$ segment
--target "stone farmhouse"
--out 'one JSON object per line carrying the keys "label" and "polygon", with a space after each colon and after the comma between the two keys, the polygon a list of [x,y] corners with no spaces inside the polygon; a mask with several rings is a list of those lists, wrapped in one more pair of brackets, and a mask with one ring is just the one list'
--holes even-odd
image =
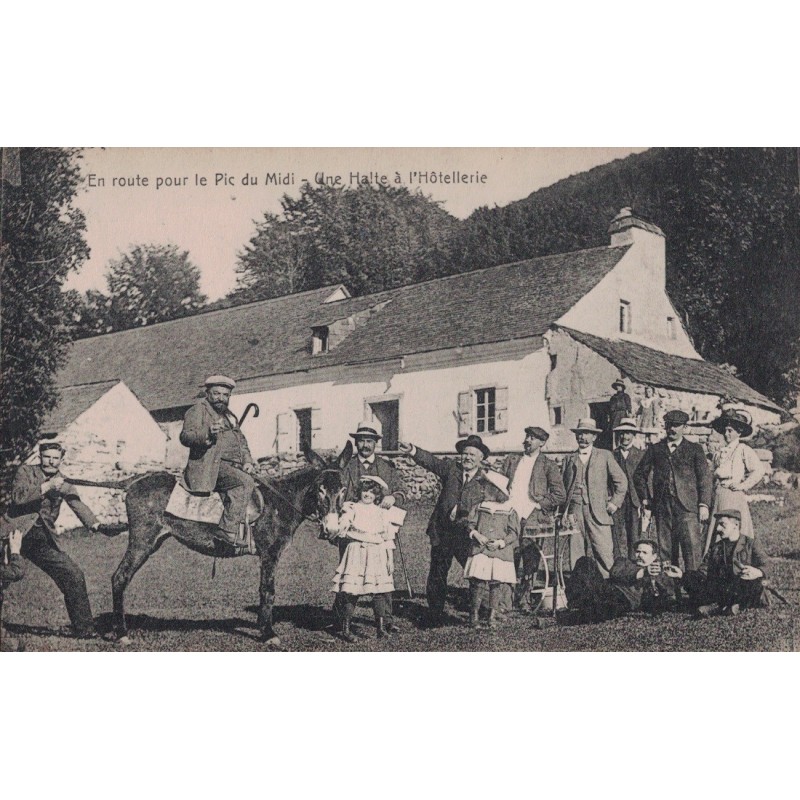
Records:
{"label": "stone farmhouse", "polygon": [[178,439],[182,418],[208,373],[227,373],[239,382],[230,407],[239,415],[251,401],[260,407],[259,417],[249,416],[243,427],[256,459],[298,453],[307,443],[318,450],[340,450],[360,419],[377,417],[384,427],[383,450],[396,450],[398,440],[410,440],[436,452],[452,452],[456,439],[472,432],[480,434],[494,453],[521,449],[523,427],[536,424],[552,431],[547,450],[557,453],[576,447],[570,427],[589,414],[602,421],[615,379],[623,378],[635,407],[647,384],[654,387],[664,409],[682,408],[699,420],[714,418],[724,396],[748,407],[757,425],[780,421],[780,408],[728,372],[701,360],[665,290],[665,237],[659,228],[624,209],[611,221],[607,246],[505,264],[360,297],[351,297],[345,286],[336,285],[78,341],[58,378],[63,400],[46,427],[48,435],[67,439],[71,460],[119,471],[142,471],[156,464],[178,470],[187,460]]}

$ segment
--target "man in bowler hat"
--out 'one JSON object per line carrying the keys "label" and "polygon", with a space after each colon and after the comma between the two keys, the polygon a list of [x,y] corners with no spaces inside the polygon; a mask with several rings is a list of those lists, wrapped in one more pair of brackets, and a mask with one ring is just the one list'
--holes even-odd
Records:
{"label": "man in bowler hat", "polygon": [[405,442],[399,444],[400,451],[412,457],[416,463],[437,475],[441,481],[442,488],[427,529],[431,544],[431,562],[427,585],[427,600],[431,612],[430,625],[438,625],[443,621],[447,589],[447,578],[454,557],[463,568],[471,552],[471,546],[476,530],[478,508],[484,500],[499,501],[502,493],[486,478],[482,463],[491,452],[479,436],[473,434],[457,442],[455,448],[461,458],[459,463],[452,459],[440,458],[421,448]]}
{"label": "man in bowler hat", "polygon": [[704,542],[702,536],[702,526],[709,518],[712,494],[712,474],[702,447],[685,439],[689,417],[684,411],[674,410],[665,415],[666,438],[647,449],[634,473],[634,487],[645,508],[652,509],[655,518],[662,559],[677,564],[682,553],[685,571],[697,571],[703,556]]}

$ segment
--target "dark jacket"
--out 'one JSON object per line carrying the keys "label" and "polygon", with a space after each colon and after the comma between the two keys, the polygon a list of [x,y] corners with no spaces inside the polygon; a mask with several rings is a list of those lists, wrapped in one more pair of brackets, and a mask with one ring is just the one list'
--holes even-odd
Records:
{"label": "dark jacket", "polygon": [[641,500],[634,484],[633,478],[637,467],[644,455],[644,450],[632,446],[629,450],[627,458],[622,457],[621,448],[614,449],[614,457],[625,473],[628,481],[628,496],[633,506],[639,508],[641,504]]}
{"label": "dark jacket", "polygon": [[473,537],[471,552],[472,556],[483,554],[491,558],[496,558],[506,561],[514,562],[514,550],[519,540],[519,519],[517,513],[512,509],[510,513],[499,513],[493,514],[487,511],[478,509],[475,529],[492,540],[500,539],[504,541],[505,547],[493,550],[479,543]]}
{"label": "dark jacket", "polygon": [[5,514],[4,526],[19,529],[24,535],[33,528],[37,527],[43,530],[53,546],[60,550],[55,524],[60,512],[62,500],[66,502],[86,528],[90,528],[97,523],[97,519],[91,510],[81,501],[76,488],[66,481],[58,491],[52,490],[43,496],[40,488],[48,479],[40,465],[21,465],[17,471],[11,490],[11,502]]}
{"label": "dark jacket", "polygon": [[[673,454],[670,454],[666,440],[662,440],[647,449],[634,474],[634,487],[640,498],[648,498],[653,508],[657,510],[660,505],[667,500],[670,481],[670,473],[674,472],[677,501],[686,512],[696,512],[700,504],[711,508],[712,488],[712,474],[707,460],[701,446],[683,438]],[[652,496],[648,486],[648,478],[652,475]]]}
{"label": "dark jacket", "polygon": [[646,573],[642,578],[637,578],[637,574],[640,568],[635,562],[627,558],[622,557],[615,560],[610,573],[610,580],[612,584],[627,600],[631,611],[636,611],[642,609],[651,609],[657,605],[662,607],[671,604],[675,599],[675,581],[663,573],[653,578]]}
{"label": "dark jacket", "polygon": [[697,572],[702,575],[710,582],[733,582],[742,566],[752,566],[761,570],[766,578],[769,561],[756,541],[752,538],[740,535],[739,539],[733,544],[717,537],[702,561]]}
{"label": "dark jacket", "polygon": [[357,500],[357,486],[362,475],[375,475],[381,478],[389,488],[389,493],[393,495],[397,504],[405,503],[405,496],[402,490],[402,479],[397,469],[386,459],[376,456],[373,463],[368,470],[364,470],[358,456],[354,455],[342,472],[342,484],[346,489],[344,500],[349,503]]}
{"label": "dark jacket", "polygon": [[[218,477],[221,458],[221,453],[216,434],[212,434],[210,429],[213,421],[224,418],[214,410],[206,398],[194,404],[186,413],[179,441],[190,450],[185,472],[185,480],[191,492],[208,493],[214,491]],[[229,410],[225,416],[238,440],[243,456],[242,464],[253,463],[246,439],[239,428],[235,415]]]}
{"label": "dark jacket", "polygon": [[[475,476],[468,483],[463,484],[463,469],[455,460],[438,458],[418,446],[413,457],[416,463],[437,475],[441,481],[442,487],[426,531],[433,546],[438,545],[443,537],[452,536],[462,536],[467,537],[476,524],[478,506],[486,499],[496,501],[501,497],[499,490],[485,478],[483,469],[479,469]],[[450,518],[455,507],[455,519]]]}
{"label": "dark jacket", "polygon": [[[548,515],[552,515],[564,502],[566,498],[566,493],[560,470],[557,464],[539,451],[534,463],[529,484],[529,495],[532,500],[540,505],[543,512]],[[509,487],[513,484],[514,476],[522,456],[517,454],[513,454],[506,457],[499,471],[509,479]]]}

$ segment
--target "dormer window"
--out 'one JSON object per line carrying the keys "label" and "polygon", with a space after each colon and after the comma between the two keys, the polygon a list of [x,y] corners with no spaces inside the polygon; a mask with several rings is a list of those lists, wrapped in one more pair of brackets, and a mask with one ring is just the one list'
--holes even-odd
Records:
{"label": "dormer window", "polygon": [[619,331],[622,333],[631,333],[632,326],[631,319],[631,306],[630,302],[621,299],[619,309]]}
{"label": "dormer window", "polygon": [[317,326],[312,328],[312,355],[316,355],[329,352],[329,330],[328,326]]}

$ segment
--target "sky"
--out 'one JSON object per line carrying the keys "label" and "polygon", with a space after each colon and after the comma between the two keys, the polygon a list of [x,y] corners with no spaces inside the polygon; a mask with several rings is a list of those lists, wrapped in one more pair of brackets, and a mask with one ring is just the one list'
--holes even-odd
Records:
{"label": "sky", "polygon": [[174,244],[190,253],[190,259],[201,271],[201,289],[211,301],[225,295],[235,286],[237,255],[255,233],[255,224],[267,212],[279,213],[281,196],[298,194],[302,180],[332,182],[349,187],[360,181],[387,181],[391,185],[403,185],[429,195],[454,216],[465,219],[478,206],[503,206],[565,177],[647,148],[169,148],[87,148],[81,163],[82,185],[76,203],[85,212],[91,257],[67,282],[66,288],[107,290],[105,278],[108,262],[136,244]]}

